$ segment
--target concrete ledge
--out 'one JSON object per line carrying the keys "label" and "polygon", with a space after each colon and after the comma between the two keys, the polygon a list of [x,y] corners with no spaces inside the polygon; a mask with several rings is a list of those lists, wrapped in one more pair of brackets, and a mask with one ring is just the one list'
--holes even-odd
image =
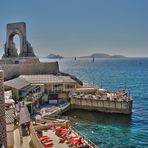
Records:
{"label": "concrete ledge", "polygon": [[122,109],[112,108],[98,107],[91,106],[93,107],[88,106],[74,105],[75,104],[71,105],[71,108],[74,109],[81,109],[91,111],[93,110],[96,111],[110,113],[114,113],[127,114],[131,114],[131,111],[126,109]]}
{"label": "concrete ledge", "polygon": [[81,109],[90,110],[94,110],[102,112],[115,113],[131,114],[132,112],[132,100],[128,101],[129,102],[123,101],[117,101],[101,100],[90,99],[76,98],[71,98],[71,107],[74,108]]}

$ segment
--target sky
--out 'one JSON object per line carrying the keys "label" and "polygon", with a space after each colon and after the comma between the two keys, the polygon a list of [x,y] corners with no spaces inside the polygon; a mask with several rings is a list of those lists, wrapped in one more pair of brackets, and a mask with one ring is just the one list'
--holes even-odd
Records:
{"label": "sky", "polygon": [[[27,28],[27,39],[32,45],[37,56],[46,56],[52,53],[61,55],[67,57],[72,57],[76,56],[89,55],[95,53],[120,54],[131,57],[148,57],[148,0],[12,0],[14,1],[6,0],[0,0],[0,55],[2,55],[4,51],[3,46],[6,40],[6,24],[10,23],[19,22],[26,22]],[[16,47],[19,48],[19,37],[16,35],[14,38],[14,42],[16,43]]]}

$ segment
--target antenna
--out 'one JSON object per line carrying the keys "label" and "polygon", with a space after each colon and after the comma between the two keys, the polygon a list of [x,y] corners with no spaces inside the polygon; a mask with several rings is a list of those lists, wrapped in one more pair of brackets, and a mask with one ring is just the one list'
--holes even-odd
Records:
{"label": "antenna", "polygon": [[125,79],[124,87],[125,91],[127,89],[126,85],[126,81]]}
{"label": "antenna", "polygon": [[95,86],[94,77],[93,75],[93,88]]}
{"label": "antenna", "polygon": [[95,59],[94,55],[93,58],[93,64],[95,60]]}
{"label": "antenna", "polygon": [[102,81],[102,77],[101,79],[100,83],[101,81],[101,87],[100,85],[101,89],[103,85]]}

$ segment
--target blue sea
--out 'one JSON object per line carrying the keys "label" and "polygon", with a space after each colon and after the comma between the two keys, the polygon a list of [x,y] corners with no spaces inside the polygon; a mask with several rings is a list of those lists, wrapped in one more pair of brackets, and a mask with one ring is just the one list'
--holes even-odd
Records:
{"label": "blue sea", "polygon": [[93,64],[92,59],[77,59],[76,61],[73,59],[67,59],[59,60],[59,66],[61,71],[74,75],[87,84],[96,86],[111,90],[121,90],[126,89],[130,95],[133,99],[133,110],[131,115],[106,114],[104,113],[83,111],[81,110],[71,110],[68,114],[72,122],[73,126],[77,129],[84,135],[91,140],[101,148],[148,148],[148,58],[125,58],[121,59],[95,59],[95,62]]}

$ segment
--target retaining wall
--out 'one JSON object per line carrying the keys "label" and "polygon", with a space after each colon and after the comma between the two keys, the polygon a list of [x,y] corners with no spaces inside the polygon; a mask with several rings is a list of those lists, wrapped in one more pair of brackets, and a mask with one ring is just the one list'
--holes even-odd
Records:
{"label": "retaining wall", "polygon": [[24,75],[41,74],[55,74],[59,72],[59,67],[58,62],[50,62],[48,63],[30,63],[14,64],[0,64],[0,69],[3,70],[4,70],[4,80],[8,80],[16,77],[20,75]]}
{"label": "retaining wall", "polygon": [[104,112],[117,113],[130,114],[132,110],[132,100],[127,102],[125,101],[118,101],[102,100],[97,100],[89,99],[75,98],[71,98],[71,108],[75,108],[89,110],[94,110]]}
{"label": "retaining wall", "polygon": [[70,109],[70,103],[67,104],[61,107],[58,107],[60,108],[56,110],[50,114],[49,115],[49,116],[60,115]]}

